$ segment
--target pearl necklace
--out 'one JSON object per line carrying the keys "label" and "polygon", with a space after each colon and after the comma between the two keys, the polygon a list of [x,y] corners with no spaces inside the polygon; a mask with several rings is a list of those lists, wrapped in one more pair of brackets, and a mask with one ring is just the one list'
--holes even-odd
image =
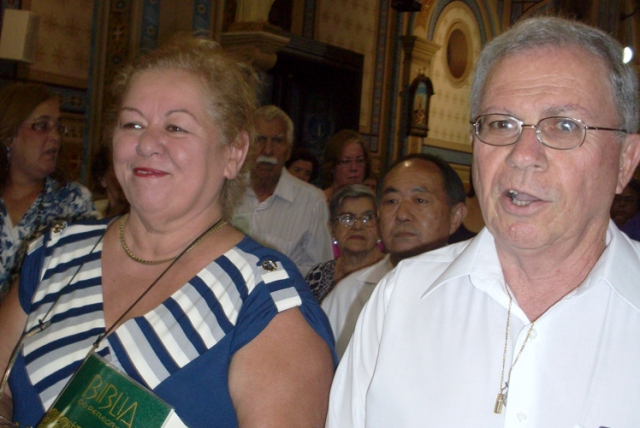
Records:
{"label": "pearl necklace", "polygon": [[[124,238],[124,226],[129,216],[128,212],[122,218],[119,225],[119,239],[121,246],[128,257],[138,263],[148,265],[156,265],[170,262],[176,259],[178,256],[159,260],[146,260],[136,256],[133,254],[127,245]],[[200,237],[190,244],[184,252],[185,253],[189,252],[201,242],[209,235],[222,228],[228,224],[226,220],[220,219],[203,234]]]}

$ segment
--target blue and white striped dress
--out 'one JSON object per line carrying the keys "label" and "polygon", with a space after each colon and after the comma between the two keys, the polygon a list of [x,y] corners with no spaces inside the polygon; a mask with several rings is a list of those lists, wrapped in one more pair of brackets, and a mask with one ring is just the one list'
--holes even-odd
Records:
{"label": "blue and white striped dress", "polygon": [[[228,366],[235,352],[256,337],[279,312],[298,307],[311,327],[333,348],[333,338],[325,315],[317,305],[295,265],[283,255],[265,247],[246,237],[236,246],[212,262],[162,304],[144,316],[128,320],[102,342],[97,352],[173,406],[180,417],[190,427],[232,427],[238,424],[228,389]],[[105,331],[101,276],[101,243],[108,221],[93,221],[71,226],[58,233],[52,232],[33,244],[26,259],[21,278],[20,302],[28,316],[27,331],[45,317],[53,324],[26,341],[11,375],[10,384],[14,400],[14,419],[22,424],[35,425],[53,402],[87,354],[98,336]]]}

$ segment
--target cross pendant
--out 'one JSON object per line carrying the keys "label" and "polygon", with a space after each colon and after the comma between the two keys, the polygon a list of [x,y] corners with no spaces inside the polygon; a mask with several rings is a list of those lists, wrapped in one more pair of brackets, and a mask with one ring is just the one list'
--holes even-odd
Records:
{"label": "cross pendant", "polygon": [[497,396],[494,408],[494,413],[497,414],[501,414],[504,406],[505,404],[505,397],[503,393],[499,393]]}

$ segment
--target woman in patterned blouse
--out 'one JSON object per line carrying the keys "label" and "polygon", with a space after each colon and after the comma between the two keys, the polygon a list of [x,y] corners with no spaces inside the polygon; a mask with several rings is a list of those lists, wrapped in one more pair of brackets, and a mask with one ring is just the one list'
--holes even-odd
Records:
{"label": "woman in patterned blouse", "polygon": [[96,216],[89,190],[77,183],[65,183],[57,166],[63,136],[66,132],[66,127],[60,123],[60,111],[58,99],[43,84],[27,83],[13,83],[0,92],[0,299],[4,296],[17,276],[29,242],[39,236],[54,222],[62,220],[71,221],[81,218],[91,218]]}

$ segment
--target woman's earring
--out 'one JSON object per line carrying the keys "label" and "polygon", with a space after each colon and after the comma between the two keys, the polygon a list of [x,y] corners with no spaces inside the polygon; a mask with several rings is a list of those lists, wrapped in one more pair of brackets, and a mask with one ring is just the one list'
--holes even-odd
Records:
{"label": "woman's earring", "polygon": [[379,236],[376,241],[376,244],[380,244],[382,241],[382,240]]}
{"label": "woman's earring", "polygon": [[337,245],[338,243],[337,239],[336,238],[332,238],[332,241],[333,245]]}

